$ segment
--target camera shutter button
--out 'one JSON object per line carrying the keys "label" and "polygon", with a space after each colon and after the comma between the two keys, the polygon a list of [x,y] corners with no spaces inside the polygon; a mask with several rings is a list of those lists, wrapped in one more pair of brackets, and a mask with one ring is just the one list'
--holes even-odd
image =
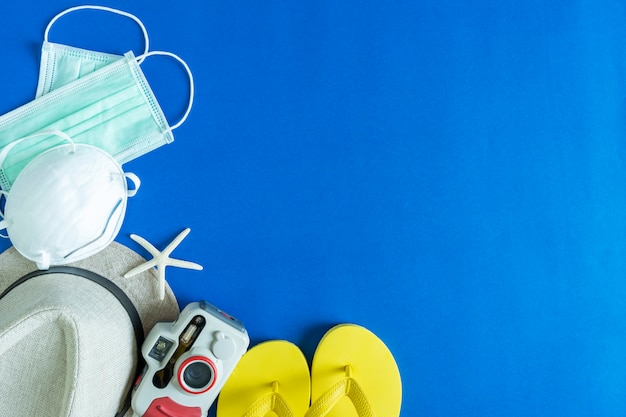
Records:
{"label": "camera shutter button", "polygon": [[232,339],[225,336],[224,333],[218,331],[216,334],[216,340],[213,345],[211,350],[217,359],[224,360],[228,360],[232,356],[235,351],[236,346]]}

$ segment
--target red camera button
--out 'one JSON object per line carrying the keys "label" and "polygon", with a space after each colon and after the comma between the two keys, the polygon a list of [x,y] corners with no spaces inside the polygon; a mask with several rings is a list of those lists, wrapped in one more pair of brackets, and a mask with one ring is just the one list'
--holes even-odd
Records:
{"label": "red camera button", "polygon": [[143,417],[202,417],[202,411],[200,407],[189,407],[183,406],[175,402],[168,397],[164,397],[162,398],[158,398],[153,401]]}

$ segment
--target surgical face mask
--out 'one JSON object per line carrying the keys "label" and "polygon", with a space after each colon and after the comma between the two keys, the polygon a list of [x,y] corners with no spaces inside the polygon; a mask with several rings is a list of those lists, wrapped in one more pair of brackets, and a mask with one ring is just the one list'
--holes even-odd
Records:
{"label": "surgical face mask", "polygon": [[[189,103],[181,121],[170,127],[134,55],[130,51],[121,59],[32,101],[0,117],[0,148],[14,141],[45,129],[56,129],[72,137],[75,142],[95,146],[113,156],[118,163],[122,164],[174,140],[172,132],[185,121],[191,109],[194,93],[193,77],[186,63],[177,56],[168,52],[153,51],[139,58],[145,58],[157,55],[164,55],[175,59],[182,64],[189,77]],[[3,190],[8,191],[19,173],[29,161],[46,150],[59,144],[59,139],[44,137],[37,140],[19,143],[6,158],[0,170],[0,184]]]}
{"label": "surgical face mask", "polygon": [[142,55],[147,53],[149,49],[149,40],[146,28],[136,16],[120,10],[107,7],[86,5],[70,8],[56,15],[49,23],[45,30],[41,54],[40,69],[36,97],[39,97],[101,68],[124,57],[122,55],[93,51],[57,43],[49,42],[49,34],[52,27],[61,17],[74,12],[84,10],[92,10],[108,12],[126,17],[137,23],[141,30],[144,38],[144,48]]}
{"label": "surgical face mask", "polygon": [[[0,228],[6,230],[13,245],[23,256],[37,263],[39,269],[46,269],[52,265],[61,265],[80,260],[92,255],[108,246],[119,232],[125,213],[128,197],[134,196],[140,184],[139,180],[133,173],[124,173],[120,165],[110,155],[98,148],[88,145],[76,144],[62,132],[48,130],[22,139],[4,148],[0,154],[0,166],[18,143],[33,141],[41,137],[59,137],[68,143],[50,149],[33,159],[21,172],[9,193],[1,192],[7,197]],[[127,179],[135,185],[129,190]]]}

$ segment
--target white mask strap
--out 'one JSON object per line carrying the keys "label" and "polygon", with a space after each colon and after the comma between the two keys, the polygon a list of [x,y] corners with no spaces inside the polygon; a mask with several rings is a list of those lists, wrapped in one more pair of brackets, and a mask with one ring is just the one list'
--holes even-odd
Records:
{"label": "white mask strap", "polygon": [[136,174],[129,172],[127,172],[123,174],[128,182],[129,181],[133,184],[133,188],[128,188],[127,191],[127,197],[134,197],[139,189],[141,184],[141,182],[139,178]]}
{"label": "white mask strap", "polygon": [[116,9],[104,6],[90,5],[83,5],[81,6],[71,7],[59,13],[50,21],[45,30],[44,35],[44,41],[48,43],[49,33],[52,26],[57,20],[63,16],[78,10],[95,10],[104,11],[120,15],[131,19],[139,25],[144,37],[145,45],[143,54],[147,53],[149,49],[149,39],[147,31],[144,25],[139,18],[134,15],[133,14]]}
{"label": "white mask strap", "polygon": [[50,265],[50,256],[49,252],[44,251],[40,253],[41,259],[41,260],[35,263],[40,270],[45,270],[49,269]]}
{"label": "white mask strap", "polygon": [[[7,221],[3,218],[5,217],[4,212],[3,210],[0,210],[0,217],[1,215],[2,219],[0,222],[0,230],[5,230],[7,227]],[[0,200],[3,196],[5,199],[5,203],[8,196],[8,192],[1,190],[0,191]],[[0,233],[0,237],[3,238],[9,238],[9,236],[5,234]]]}
{"label": "white mask strap", "polygon": [[43,136],[58,136],[64,139],[69,142],[72,146],[72,153],[75,152],[75,144],[71,137],[65,133],[61,131],[54,129],[46,129],[31,135],[15,140],[7,145],[1,149],[0,154],[0,167],[2,167],[4,161],[11,150],[18,144],[24,141],[38,137]]}
{"label": "white mask strap", "polygon": [[140,63],[146,58],[150,56],[160,55],[170,57],[176,60],[183,66],[186,71],[188,75],[189,81],[189,101],[188,106],[184,114],[179,122],[172,126],[165,131],[171,131],[176,129],[182,125],[186,120],[191,110],[193,104],[195,91],[193,75],[189,67],[185,61],[177,55],[170,52],[158,51],[152,51],[147,53],[140,56],[136,57],[137,62]]}

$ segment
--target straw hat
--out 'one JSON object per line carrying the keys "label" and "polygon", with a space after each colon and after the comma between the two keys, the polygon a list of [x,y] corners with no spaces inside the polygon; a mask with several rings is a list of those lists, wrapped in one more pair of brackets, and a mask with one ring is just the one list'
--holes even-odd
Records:
{"label": "straw hat", "polygon": [[[179,315],[178,304],[170,288],[166,284],[165,299],[160,301],[158,276],[153,268],[131,278],[122,278],[125,273],[146,261],[124,245],[114,242],[97,254],[66,266],[39,272],[36,265],[11,248],[0,254],[0,308],[0,394],[0,415],[18,417],[39,415],[83,417],[114,417],[125,400],[135,377],[138,358],[138,349],[145,335],[158,321],[174,321]],[[132,316],[138,317],[142,323],[133,323]],[[130,417],[132,413],[128,411],[123,415]]]}

